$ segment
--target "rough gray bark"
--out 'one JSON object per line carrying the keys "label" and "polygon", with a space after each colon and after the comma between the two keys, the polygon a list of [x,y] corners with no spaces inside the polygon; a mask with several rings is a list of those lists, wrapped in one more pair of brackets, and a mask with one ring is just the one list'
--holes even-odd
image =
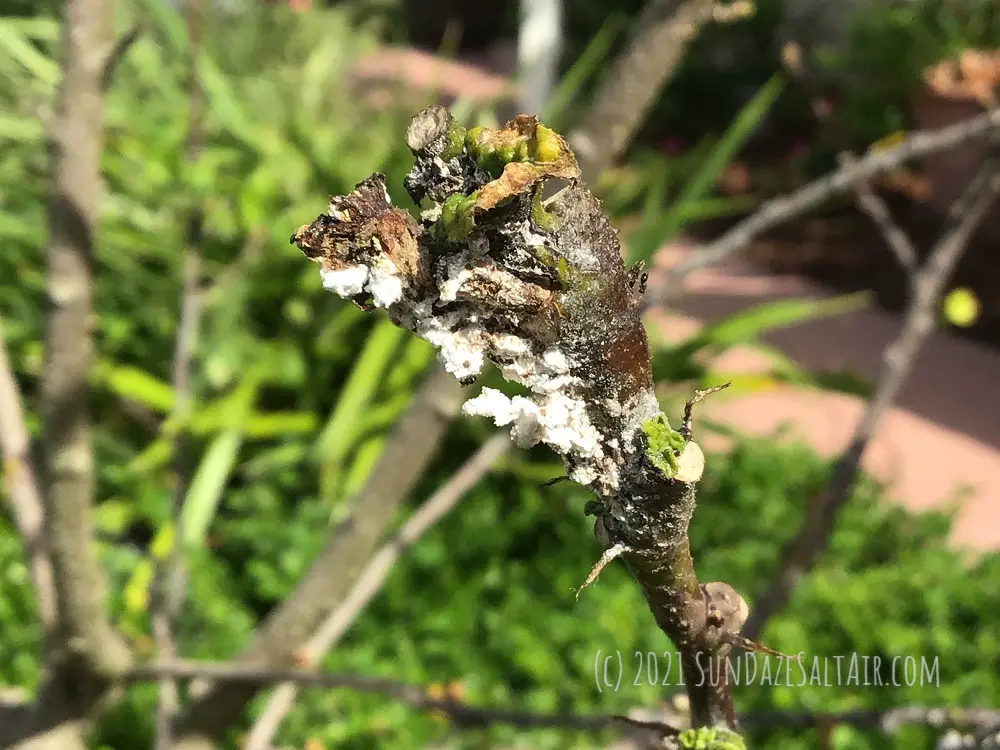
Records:
{"label": "rough gray bark", "polygon": [[[517,118],[504,129],[466,132],[440,107],[430,107],[414,118],[406,137],[417,160],[405,183],[413,201],[426,207],[419,226],[406,212],[390,207],[381,174],[366,179],[348,196],[331,198],[330,211],[296,232],[292,241],[320,265],[325,285],[365,307],[385,307],[394,321],[436,344],[450,373],[471,382],[487,359],[499,366],[505,377],[528,387],[532,395],[511,400],[490,388],[465,406],[466,413],[492,416],[498,424],[513,424],[513,436],[520,445],[546,443],[563,457],[569,477],[595,491],[596,536],[609,551],[603,562],[619,555],[632,571],[657,622],[683,656],[694,726],[737,729],[730,690],[718,666],[736,640],[748,610],[742,598],[725,583],[698,583],[686,535],[704,460],[691,436],[689,413],[680,432],[669,427],[653,392],[648,345],[639,312],[642,284],[638,275],[623,268],[618,237],[590,192],[578,182],[577,160],[561,138],[526,115]],[[542,205],[541,185],[550,179],[568,179],[570,185]]]}

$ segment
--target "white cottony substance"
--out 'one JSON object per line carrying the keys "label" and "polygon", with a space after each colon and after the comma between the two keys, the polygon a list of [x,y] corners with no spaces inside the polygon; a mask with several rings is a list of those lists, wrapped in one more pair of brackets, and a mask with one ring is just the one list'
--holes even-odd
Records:
{"label": "white cottony substance", "polygon": [[[589,419],[583,401],[558,392],[550,393],[539,397],[537,402],[521,396],[509,398],[500,391],[485,387],[478,397],[465,403],[462,411],[467,414],[492,418],[497,426],[512,424],[511,436],[520,447],[530,447],[540,442],[547,444],[567,459],[572,479],[582,484],[591,484],[603,473],[607,476],[600,434]],[[608,476],[608,481],[613,484],[617,478]]]}
{"label": "white cottony substance", "polygon": [[[353,297],[366,290],[372,294],[374,304],[378,307],[386,308],[400,300],[403,294],[403,282],[395,265],[389,257],[382,254],[369,266],[361,265],[349,266],[339,270],[321,269],[321,277],[324,288],[343,297]],[[374,239],[375,248],[380,247]]]}
{"label": "white cottony substance", "polygon": [[438,357],[447,371],[459,379],[464,379],[477,376],[481,371],[485,360],[484,330],[478,326],[470,326],[454,331],[449,330],[450,319],[432,318],[422,320],[416,329],[416,333],[438,349]]}
{"label": "white cottony substance", "polygon": [[[569,362],[564,354],[557,348],[550,348],[539,357],[531,353],[527,342],[515,336],[506,336],[498,341],[498,354],[505,359],[513,359],[501,366],[501,371],[505,379],[524,385],[537,393],[550,393],[561,390],[577,382],[577,378],[569,374]],[[514,346],[508,341],[504,347],[499,346],[505,340],[512,340],[521,346]]]}
{"label": "white cottony substance", "polygon": [[387,256],[380,256],[371,267],[367,289],[372,294],[374,303],[378,307],[386,308],[402,299],[403,286],[395,265]]}
{"label": "white cottony substance", "polygon": [[439,283],[439,290],[440,300],[446,302],[456,300],[459,289],[472,275],[472,272],[462,267],[454,276],[450,276]]}
{"label": "white cottony substance", "polygon": [[494,337],[493,343],[497,356],[504,358],[509,358],[522,357],[530,352],[530,344],[525,339],[515,335],[509,334]]}
{"label": "white cottony substance", "polygon": [[369,276],[369,269],[363,265],[357,265],[338,270],[321,269],[321,277],[324,288],[343,297],[352,297],[362,292]]}
{"label": "white cottony substance", "polygon": [[476,261],[486,255],[489,251],[489,242],[483,237],[474,237],[469,242],[467,248],[448,260],[447,266],[439,272],[438,290],[440,301],[451,302],[456,300],[458,291],[465,282],[473,276],[472,267]]}
{"label": "white cottony substance", "polygon": [[[589,485],[597,480],[600,475],[597,468],[591,464],[582,464],[570,469],[568,476],[573,481],[584,486]],[[617,484],[617,480],[611,484],[613,486]]]}
{"label": "white cottony substance", "polygon": [[602,455],[601,436],[591,423],[582,401],[571,398],[561,393],[551,393],[543,399],[537,409],[537,416],[531,415],[537,422],[541,441],[550,445],[561,454],[573,454],[582,458],[595,458]]}
{"label": "white cottony substance", "polygon": [[543,363],[552,373],[569,373],[569,363],[565,355],[558,349],[554,348],[550,348],[543,353]]}
{"label": "white cottony substance", "polygon": [[480,416],[492,418],[497,426],[503,426],[511,423],[516,418],[516,412],[512,400],[500,391],[485,386],[478,396],[464,403],[462,410],[465,414],[472,416]]}

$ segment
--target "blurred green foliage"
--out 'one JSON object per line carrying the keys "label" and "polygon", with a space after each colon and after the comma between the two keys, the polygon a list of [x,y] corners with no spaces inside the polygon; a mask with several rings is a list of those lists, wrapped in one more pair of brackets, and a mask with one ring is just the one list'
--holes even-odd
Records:
{"label": "blurred green foliage", "polygon": [[[157,0],[136,0],[122,8],[121,29],[140,19],[144,30],[116,72],[107,103],[102,223],[95,261],[96,362],[92,382],[97,478],[95,526],[110,584],[110,612],[141,656],[152,653],[147,610],[153,569],[175,536],[184,543],[191,570],[188,602],[178,636],[180,652],[193,658],[225,659],[238,651],[257,622],[289,593],[368,474],[390,427],[431,362],[430,347],[322,291],[316,270],[287,241],[292,229],[325,209],[325,195],[345,192],[371,171],[384,171],[395,203],[409,205],[399,185],[410,162],[401,137],[409,113],[369,103],[346,75],[352,59],[376,41],[378,18],[347,4],[302,15],[274,5],[214,17],[197,70],[207,98],[206,147],[193,164],[183,156],[189,115],[183,60],[186,34],[178,16]],[[467,701],[545,711],[618,712],[663,699],[664,687],[647,684],[600,691],[593,677],[597,653],[619,652],[634,669],[633,653],[670,650],[625,571],[614,565],[576,603],[573,592],[600,551],[582,511],[587,492],[563,485],[542,489],[539,483],[562,472],[547,452],[513,454],[407,555],[324,667],[426,684],[460,683]],[[940,656],[941,687],[883,689],[747,687],[737,690],[741,709],[831,710],[922,703],[987,706],[1000,701],[1000,637],[990,613],[1000,606],[1000,558],[992,555],[971,566],[945,545],[949,522],[942,514],[915,518],[884,504],[885,490],[866,481],[846,511],[828,553],[766,633],[767,644],[792,653]],[[0,309],[8,347],[37,430],[36,406],[41,357],[45,172],[44,127],[58,75],[58,22],[42,15],[29,19],[0,18]],[[748,595],[759,591],[829,468],[807,449],[784,440],[739,440],[730,454],[711,456],[691,536],[703,580],[726,580]],[[471,750],[519,740],[540,748],[596,747],[602,738],[557,731],[518,732],[504,727],[454,734],[443,721],[373,695],[308,689],[282,727],[280,742],[300,747],[309,737],[336,748],[410,748],[433,741]],[[751,310],[655,355],[656,375],[680,389],[719,378],[711,363],[730,346],[757,341],[766,330],[849,308],[857,299],[824,305],[790,302]],[[0,683],[35,688],[39,634],[21,546],[6,514],[0,522]],[[170,368],[177,323],[187,218],[194,209],[205,214],[205,311],[195,368],[195,407],[185,426],[174,420]],[[744,118],[723,138],[669,169],[688,198],[664,225],[646,194],[664,164],[653,159],[637,164],[638,183],[607,200],[616,213],[648,206],[641,240],[650,248],[670,237],[708,196],[708,174],[729,160],[750,121]],[[125,750],[150,746],[155,686],[137,686],[98,723],[92,747]],[[409,511],[447,478],[487,432],[481,423],[458,421],[407,506]],[[180,530],[170,528],[172,434],[183,425],[192,436],[194,460]],[[761,733],[754,747],[813,747],[814,733]],[[835,747],[889,747],[884,736],[842,731]],[[820,382],[786,362],[777,364],[771,379]],[[924,730],[906,730],[907,747],[932,747]]]}
{"label": "blurred green foliage", "polygon": [[855,146],[869,144],[893,132],[911,128],[911,100],[923,87],[925,69],[943,60],[956,59],[964,49],[1000,49],[1000,6],[992,0],[910,0],[906,2],[859,3],[845,18],[846,33],[844,45],[817,48],[814,53],[816,65],[836,89],[833,122]]}

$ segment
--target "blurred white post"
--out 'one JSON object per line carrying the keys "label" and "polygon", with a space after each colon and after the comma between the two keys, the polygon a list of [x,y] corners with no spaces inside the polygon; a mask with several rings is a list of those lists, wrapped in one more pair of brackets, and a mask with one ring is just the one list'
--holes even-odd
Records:
{"label": "blurred white post", "polygon": [[520,23],[518,39],[519,105],[521,113],[539,114],[547,102],[556,84],[563,37],[562,20],[562,0],[520,0]]}

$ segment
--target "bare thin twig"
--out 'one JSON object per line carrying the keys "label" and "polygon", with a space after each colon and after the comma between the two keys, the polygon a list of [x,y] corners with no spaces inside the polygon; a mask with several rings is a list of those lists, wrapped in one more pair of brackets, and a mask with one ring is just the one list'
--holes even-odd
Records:
{"label": "bare thin twig", "polygon": [[912,370],[924,341],[934,328],[935,314],[943,292],[972,236],[1000,191],[1000,157],[991,156],[984,164],[950,212],[949,224],[914,280],[913,291],[900,333],[886,350],[875,390],[847,448],[837,461],[827,486],[807,510],[807,516],[799,533],[782,554],[778,574],[768,589],[755,603],[754,610],[743,631],[747,638],[756,639],[770,617],[784,606],[801,577],[811,569],[826,547],[838,513],[848,498],[857,476],[862,456],[882,416],[897,397]]}
{"label": "bare thin twig", "polygon": [[[990,728],[1000,721],[1000,709],[911,705],[899,707],[876,709],[854,709],[828,712],[818,711],[756,711],[740,714],[740,723],[748,728],[759,729],[790,729],[805,730],[842,724],[864,729],[875,729],[886,734],[895,734],[901,727],[922,725],[940,729],[951,727],[974,731],[981,728]],[[639,708],[629,711],[630,717],[666,725],[680,725],[684,723],[683,712],[675,701],[670,701],[653,709]]]}
{"label": "bare thin twig", "polygon": [[692,272],[715,265],[731,254],[744,248],[757,237],[783,223],[806,213],[832,197],[849,191],[858,182],[892,170],[909,161],[954,147],[966,141],[986,136],[988,132],[1000,126],[1000,107],[967,120],[938,130],[915,133],[897,146],[886,150],[875,151],[854,163],[843,167],[788,195],[768,201],[750,216],[699,251],[696,256],[671,269],[665,288],[660,295],[660,301],[668,301],[678,295],[683,280]]}
{"label": "bare thin twig", "polygon": [[[360,613],[380,590],[392,567],[402,554],[457,505],[463,496],[487,473],[498,457],[508,450],[511,441],[505,433],[498,433],[488,441],[410,517],[397,534],[379,550],[340,607],[331,612],[314,635],[298,654],[299,664],[315,665],[323,655],[335,645]],[[281,722],[294,703],[298,690],[294,683],[284,683],[276,688],[245,741],[243,750],[268,750]]]}
{"label": "bare thin twig", "polygon": [[106,91],[109,87],[114,77],[115,71],[128,52],[141,35],[142,27],[138,24],[133,26],[117,40],[105,64],[101,74],[101,87]]}
{"label": "bare thin twig", "polygon": [[[918,254],[910,238],[894,220],[886,203],[874,190],[868,180],[858,180],[854,185],[857,206],[872,219],[889,248],[894,254],[902,269],[908,273],[917,270]],[[841,164],[846,165],[856,164],[857,159],[846,153],[841,155]]]}
{"label": "bare thin twig", "polygon": [[[193,402],[191,383],[191,367],[197,344],[202,304],[201,275],[202,261],[201,252],[203,218],[201,206],[190,209],[185,235],[180,317],[174,355],[172,381],[174,397],[174,407],[171,417],[175,422],[172,503],[173,542],[166,566],[159,574],[160,604],[153,613],[152,622],[154,635],[161,658],[169,659],[177,656],[173,633],[184,602],[186,583],[186,563],[181,538],[180,525],[189,472],[188,459],[187,421]],[[186,160],[191,165],[199,157],[204,143],[203,118],[205,105],[203,92],[197,78],[196,63],[200,51],[205,9],[202,0],[186,0],[187,52],[187,92],[189,116]],[[161,681],[156,716],[155,750],[171,750],[179,701],[176,687],[170,678]]]}
{"label": "bare thin twig", "polygon": [[[464,727],[509,724],[523,728],[548,727],[597,731],[608,729],[653,731],[665,735],[677,733],[672,724],[677,711],[635,710],[628,715],[606,715],[550,714],[471,706],[456,700],[434,698],[427,687],[384,678],[342,673],[324,673],[306,669],[263,669],[240,663],[178,660],[137,665],[126,674],[129,681],[157,680],[166,675],[178,680],[205,678],[221,683],[251,682],[257,684],[293,683],[300,687],[347,689],[387,696],[424,710],[435,710],[448,714],[456,724]],[[1000,717],[1000,710],[983,708],[904,706],[885,709],[858,709],[839,712],[752,712],[741,715],[740,721],[748,727],[806,729],[830,723],[877,729],[891,734],[904,725],[950,726],[977,729],[985,736],[996,730]]]}
{"label": "bare thin twig", "polygon": [[1000,721],[1000,709],[912,706],[888,709],[858,709],[841,712],[754,712],[740,718],[748,727],[782,727],[806,729],[829,723],[836,724],[847,724],[861,728],[877,728],[886,733],[892,733],[904,725],[924,725],[936,727],[956,726],[977,728],[989,726]]}
{"label": "bare thin twig", "polygon": [[0,456],[3,460],[3,477],[6,481],[15,521],[28,558],[40,618],[47,633],[53,627],[55,620],[55,594],[52,569],[44,534],[44,517],[43,502],[30,455],[30,440],[25,421],[20,392],[4,345],[2,325],[0,325]]}
{"label": "bare thin twig", "polygon": [[676,731],[658,722],[648,722],[617,715],[584,716],[572,714],[547,714],[513,710],[480,708],[454,700],[433,698],[425,687],[377,677],[324,673],[302,669],[270,669],[237,662],[200,662],[183,660],[134,666],[127,677],[134,681],[153,680],[168,676],[175,679],[204,678],[231,686],[241,683],[258,684],[292,683],[302,686],[349,689],[389,696],[419,709],[438,711],[447,715],[455,724],[467,728],[507,723],[522,728],[551,727],[592,731],[601,731],[614,728],[652,730],[669,736]]}
{"label": "bare thin twig", "polygon": [[[166,566],[160,573],[158,604],[152,615],[152,627],[158,651],[164,660],[177,656],[173,635],[177,618],[183,606],[186,574],[184,553],[179,526],[187,484],[187,443],[184,432],[193,401],[190,384],[190,370],[196,344],[201,294],[199,287],[201,262],[200,255],[193,245],[185,250],[181,313],[175,350],[173,379],[174,407],[170,418],[176,420],[177,432],[174,437],[174,461],[172,497],[172,520],[174,536]],[[169,750],[172,746],[172,726],[178,707],[176,687],[171,680],[165,679],[161,682],[156,717],[156,750]]]}

